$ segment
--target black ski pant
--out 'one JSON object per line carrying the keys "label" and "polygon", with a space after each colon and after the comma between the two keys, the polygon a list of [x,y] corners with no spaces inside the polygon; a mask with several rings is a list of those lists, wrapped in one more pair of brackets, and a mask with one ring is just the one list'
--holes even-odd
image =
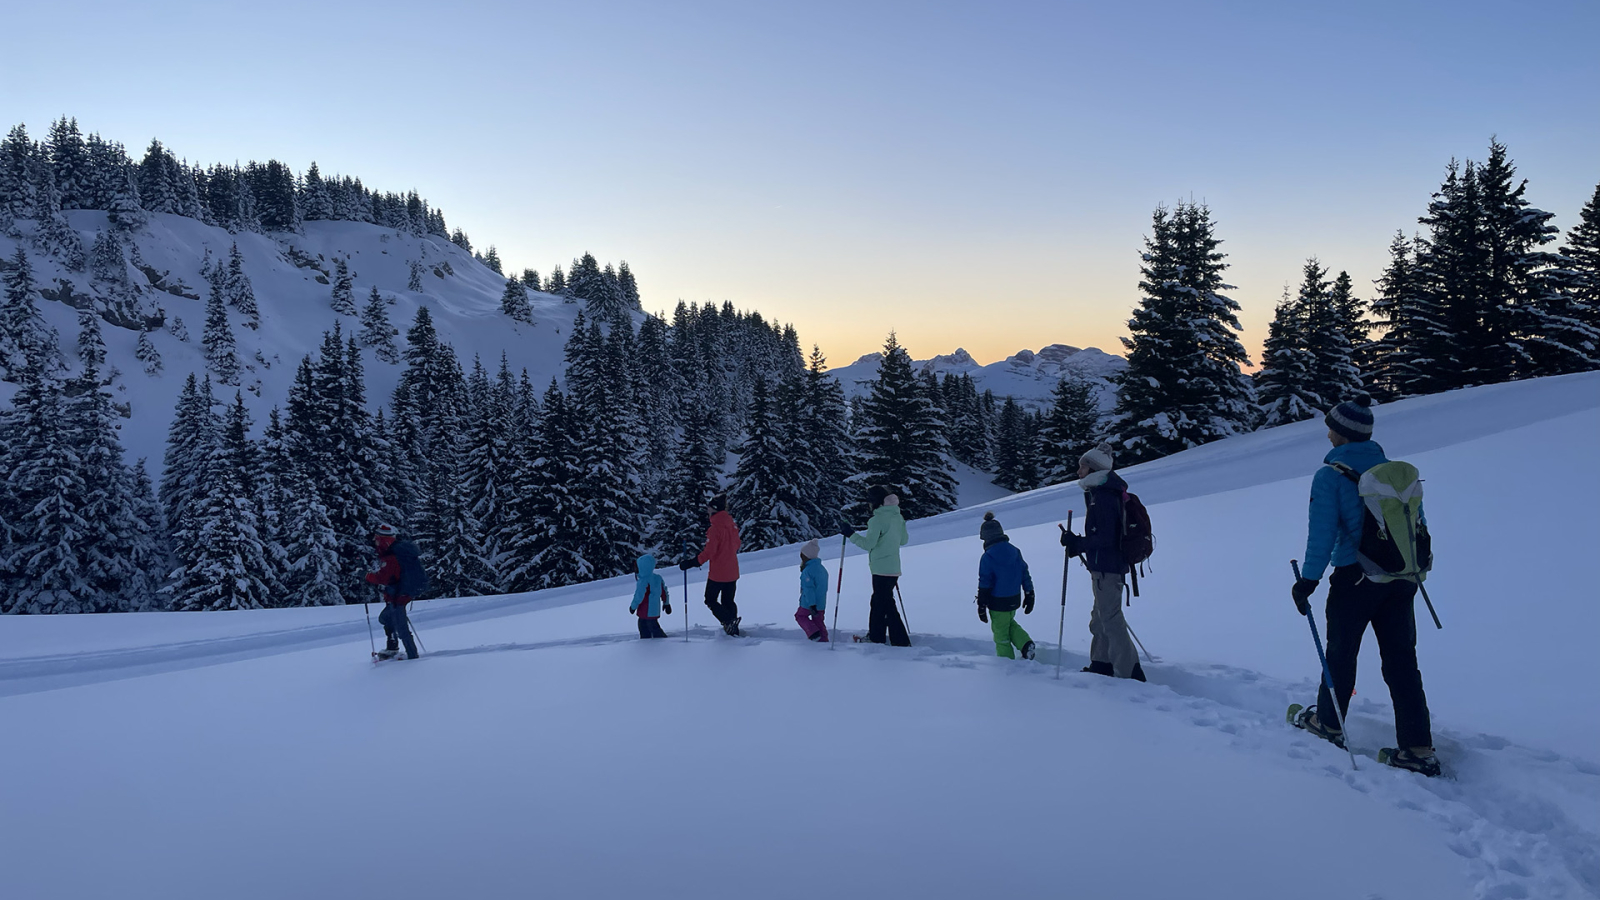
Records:
{"label": "black ski pant", "polygon": [[735,599],[737,581],[720,582],[707,579],[705,593],[705,604],[719,623],[725,626],[738,616],[738,611]]}
{"label": "black ski pant", "polygon": [[638,619],[638,627],[640,639],[661,638],[668,637],[661,627],[658,618],[642,617]]}
{"label": "black ski pant", "polygon": [[872,643],[889,643],[894,646],[910,646],[909,636],[896,606],[895,593],[898,577],[873,574],[872,579],[873,590],[870,599],[868,638]]}
{"label": "black ski pant", "polygon": [[[1366,578],[1358,564],[1336,568],[1330,576],[1326,608],[1327,634],[1326,656],[1331,677],[1338,694],[1341,713],[1347,713],[1357,674],[1357,659],[1366,629],[1370,623],[1379,648],[1382,675],[1390,692],[1395,713],[1398,748],[1432,747],[1430,718],[1416,654],[1417,637],[1414,604],[1417,585],[1409,581],[1374,582]],[[1332,708],[1326,684],[1319,689],[1318,711]],[[1331,715],[1318,717],[1326,725],[1336,727]]]}
{"label": "black ski pant", "polygon": [[385,601],[384,607],[379,616],[379,622],[383,626],[388,646],[392,647],[397,635],[403,643],[409,658],[414,659],[418,656],[405,605]]}

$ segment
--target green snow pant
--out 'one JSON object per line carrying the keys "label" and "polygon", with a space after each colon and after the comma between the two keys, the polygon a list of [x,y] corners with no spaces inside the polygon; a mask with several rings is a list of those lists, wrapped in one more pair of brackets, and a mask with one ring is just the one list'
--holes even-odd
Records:
{"label": "green snow pant", "polygon": [[1004,658],[1015,659],[1014,647],[1020,649],[1031,641],[1030,635],[1016,622],[1017,611],[999,611],[990,609],[988,613],[997,651],[997,655]]}

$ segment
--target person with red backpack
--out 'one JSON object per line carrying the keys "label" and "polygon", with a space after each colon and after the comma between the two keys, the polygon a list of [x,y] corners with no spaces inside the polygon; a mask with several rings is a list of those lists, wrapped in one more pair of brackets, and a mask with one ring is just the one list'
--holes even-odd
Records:
{"label": "person with red backpack", "polygon": [[1113,470],[1112,447],[1102,442],[1079,458],[1078,481],[1086,500],[1085,532],[1082,536],[1063,530],[1060,541],[1069,556],[1080,556],[1092,579],[1094,603],[1090,619],[1091,640],[1090,665],[1081,671],[1146,681],[1123,611],[1125,580],[1131,569],[1122,547],[1128,484]]}
{"label": "person with red backpack", "polygon": [[740,619],[735,599],[739,569],[737,557],[741,545],[738,528],[727,508],[727,497],[719,493],[708,504],[709,525],[704,548],[695,558],[683,560],[679,565],[685,571],[710,562],[705,594],[705,604],[722,626],[725,633],[731,636],[740,636]]}

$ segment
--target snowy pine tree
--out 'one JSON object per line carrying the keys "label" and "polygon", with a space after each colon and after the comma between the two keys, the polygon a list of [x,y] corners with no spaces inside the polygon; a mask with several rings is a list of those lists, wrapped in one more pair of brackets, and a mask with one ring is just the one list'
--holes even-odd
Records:
{"label": "snowy pine tree", "polygon": [[[334,280],[331,291],[331,307],[334,313],[341,315],[355,316],[357,312],[353,296],[353,289],[352,280],[347,263],[343,258],[336,257]],[[373,294],[377,295],[377,286],[373,287]]]}
{"label": "snowy pine tree", "polygon": [[234,337],[222,296],[212,290],[208,295],[206,308],[207,314],[202,339],[207,368],[223,384],[238,385],[240,368]]}
{"label": "snowy pine tree", "polygon": [[501,312],[516,321],[532,324],[532,310],[525,286],[517,278],[513,277],[507,279],[501,301]]}
{"label": "snowy pine tree", "polygon": [[845,493],[845,484],[855,473],[855,454],[847,423],[847,413],[843,389],[837,380],[827,374],[826,358],[815,345],[809,357],[797,409],[798,420],[792,427],[797,431],[804,430],[815,480],[807,494],[807,510],[813,526],[818,533],[834,534],[843,523],[843,512],[848,503]]}
{"label": "snowy pine tree", "polygon": [[251,281],[244,272],[242,256],[235,241],[231,249],[224,283],[224,296],[228,304],[238,310],[243,315],[246,326],[252,329],[259,327],[259,312]]}
{"label": "snowy pine tree", "polygon": [[1596,186],[1594,193],[1581,210],[1579,223],[1568,232],[1566,243],[1562,250],[1570,274],[1567,288],[1573,316],[1592,328],[1600,329],[1600,185]]}
{"label": "snowy pine tree", "polygon": [[394,339],[399,331],[389,323],[387,303],[374,285],[361,314],[361,327],[359,338],[362,343],[372,349],[375,358],[382,362],[393,365],[398,363],[400,358]]}
{"label": "snowy pine tree", "polygon": [[141,327],[135,351],[135,359],[143,364],[144,370],[147,375],[154,376],[159,375],[163,369],[163,363],[160,355],[152,340],[149,326]]}
{"label": "snowy pine tree", "polygon": [[1264,414],[1263,427],[1272,427],[1313,418],[1323,401],[1311,388],[1311,372],[1314,362],[1306,340],[1305,309],[1298,297],[1291,296],[1286,285],[1282,299],[1276,309],[1263,350],[1263,366],[1256,378],[1259,398]]}
{"label": "snowy pine tree", "polygon": [[1095,384],[1076,370],[1068,370],[1053,389],[1051,405],[1041,424],[1039,439],[1040,472],[1042,484],[1047,485],[1065,483],[1076,479],[1080,454],[1098,439],[1099,406]]}
{"label": "snowy pine tree", "polygon": [[764,377],[758,374],[744,442],[740,448],[740,458],[729,497],[730,511],[738,521],[742,545],[754,551],[796,542],[810,537],[813,530],[803,504],[802,489],[796,482],[796,461],[791,455],[792,450],[805,450],[804,445],[796,446],[795,435],[782,429],[782,422],[774,415],[772,394]]}
{"label": "snowy pine tree", "polygon": [[56,368],[55,358],[56,335],[44,320],[34,299],[37,292],[31,265],[23,249],[19,245],[5,274],[4,306],[0,308],[0,364],[4,369],[6,381],[19,381],[24,371],[34,370],[44,374]]}
{"label": "snowy pine tree", "polygon": [[1130,462],[1152,459],[1251,429],[1257,413],[1252,385],[1239,369],[1249,358],[1235,334],[1240,328],[1237,303],[1219,292],[1232,288],[1222,280],[1226,266],[1208,209],[1204,205],[1181,203],[1171,210],[1159,206],[1153,215],[1151,236],[1145,240],[1139,288],[1144,295],[1129,324],[1131,336],[1123,339],[1129,362],[1121,377],[1121,395],[1113,424]]}
{"label": "snowy pine tree", "polygon": [[409,271],[407,287],[408,291],[421,293],[423,290],[423,281],[422,276],[424,269],[422,264],[419,260],[408,260]]}
{"label": "snowy pine tree", "polygon": [[948,445],[936,407],[913,372],[911,359],[892,332],[886,342],[879,371],[862,406],[862,417],[857,433],[861,471],[857,478],[867,484],[883,484],[899,495],[903,514],[910,520],[955,509],[955,481],[948,455]]}

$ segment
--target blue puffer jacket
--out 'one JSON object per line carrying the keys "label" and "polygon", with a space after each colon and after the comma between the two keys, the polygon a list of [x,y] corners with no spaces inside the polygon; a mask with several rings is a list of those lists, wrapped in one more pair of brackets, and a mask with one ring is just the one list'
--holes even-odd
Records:
{"label": "blue puffer jacket", "polygon": [[980,561],[978,587],[984,605],[990,609],[1000,611],[1013,611],[1021,607],[1022,591],[1034,591],[1034,585],[1027,565],[1020,551],[1010,541],[1008,537],[1002,537],[987,546]]}
{"label": "blue puffer jacket", "polygon": [[[668,600],[667,586],[661,576],[654,571],[656,561],[652,555],[646,554],[637,559],[638,572],[636,586],[629,612],[635,612],[642,618],[658,618],[661,614],[662,602]],[[641,610],[641,603],[646,605]]]}
{"label": "blue puffer jacket", "polygon": [[1349,443],[1333,448],[1324,458],[1325,465],[1314,475],[1310,498],[1309,525],[1302,577],[1315,580],[1321,579],[1330,563],[1336,568],[1356,563],[1365,510],[1356,484],[1328,464],[1341,463],[1359,474],[1388,460],[1382,448],[1377,442],[1369,440]]}
{"label": "blue puffer jacket", "polygon": [[1079,480],[1084,489],[1086,504],[1085,531],[1078,545],[1085,565],[1090,572],[1126,575],[1130,568],[1119,548],[1122,524],[1122,496],[1128,485],[1115,471],[1104,471],[1105,479],[1100,479],[1101,471]]}
{"label": "blue puffer jacket", "polygon": [[826,597],[828,590],[828,572],[820,559],[809,559],[801,569],[799,606],[817,610],[824,610],[826,606]]}

